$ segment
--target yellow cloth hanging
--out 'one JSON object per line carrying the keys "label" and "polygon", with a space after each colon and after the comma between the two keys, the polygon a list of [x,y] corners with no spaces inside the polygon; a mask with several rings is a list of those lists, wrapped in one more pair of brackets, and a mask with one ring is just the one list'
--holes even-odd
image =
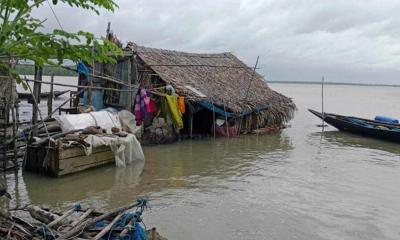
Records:
{"label": "yellow cloth hanging", "polygon": [[183,96],[179,96],[178,99],[178,104],[179,110],[183,115],[185,112],[185,103],[184,98]]}
{"label": "yellow cloth hanging", "polygon": [[183,123],[182,116],[181,112],[179,111],[178,102],[178,97],[176,96],[167,95],[166,98],[168,105],[171,117],[174,124],[174,125],[178,130],[183,128],[184,127]]}

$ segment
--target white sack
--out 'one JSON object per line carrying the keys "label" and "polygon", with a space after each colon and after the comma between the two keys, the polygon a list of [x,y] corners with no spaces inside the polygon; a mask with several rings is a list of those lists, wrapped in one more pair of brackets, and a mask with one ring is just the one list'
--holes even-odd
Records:
{"label": "white sack", "polygon": [[61,128],[64,133],[69,131],[83,129],[90,126],[98,126],[110,133],[112,127],[121,128],[121,124],[119,119],[118,114],[113,114],[107,111],[99,111],[95,112],[76,114],[67,114],[61,115],[56,117],[56,119],[59,123]]}

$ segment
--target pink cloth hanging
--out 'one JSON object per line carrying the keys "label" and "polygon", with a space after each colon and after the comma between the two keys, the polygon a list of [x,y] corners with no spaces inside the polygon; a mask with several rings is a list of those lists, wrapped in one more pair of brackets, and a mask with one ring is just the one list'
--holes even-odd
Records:
{"label": "pink cloth hanging", "polygon": [[135,111],[135,119],[138,125],[140,125],[142,123],[143,117],[141,113],[140,103],[141,99],[140,95],[139,94],[136,96]]}
{"label": "pink cloth hanging", "polygon": [[146,90],[143,88],[142,88],[140,93],[141,97],[144,102],[146,108],[146,112],[151,112],[150,105],[150,99],[147,95]]}

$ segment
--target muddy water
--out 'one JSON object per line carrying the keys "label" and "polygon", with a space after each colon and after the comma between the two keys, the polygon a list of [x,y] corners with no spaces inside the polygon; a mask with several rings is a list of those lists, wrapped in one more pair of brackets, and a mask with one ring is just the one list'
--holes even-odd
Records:
{"label": "muddy water", "polygon": [[[76,202],[105,209],[128,203],[138,196],[148,196],[151,200],[151,207],[143,217],[148,226],[157,226],[161,232],[170,239],[400,239],[400,145],[339,132],[329,126],[324,134],[316,125],[321,122],[307,112],[307,108],[320,108],[320,87],[316,85],[271,84],[272,88],[294,98],[299,110],[288,128],[279,134],[251,136],[243,136],[231,139],[214,139],[191,141],[159,146],[145,147],[146,164],[136,164],[123,169],[108,166],[58,179],[52,179],[28,173],[11,174],[7,176],[9,191],[17,196],[10,202],[11,206],[28,203],[45,204],[58,208],[64,208]],[[376,114],[384,114],[400,118],[399,94],[400,88],[345,86],[326,86],[325,109],[328,111],[365,117],[372,117]]]}

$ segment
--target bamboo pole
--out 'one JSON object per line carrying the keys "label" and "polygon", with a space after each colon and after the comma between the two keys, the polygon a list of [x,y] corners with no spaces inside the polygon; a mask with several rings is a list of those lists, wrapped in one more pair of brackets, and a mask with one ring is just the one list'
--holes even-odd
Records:
{"label": "bamboo pole", "polygon": [[94,240],[98,240],[100,239],[111,230],[113,226],[124,214],[124,212],[122,212],[113,219],[112,222],[111,222],[96,235],[93,239]]}
{"label": "bamboo pole", "polygon": [[[129,89],[132,89],[132,75],[131,70],[132,72],[132,65],[131,67],[132,62],[131,58],[129,58],[128,63],[127,71],[127,75],[128,81]],[[133,111],[133,94],[131,90],[129,93],[129,107],[128,111],[131,112]]]}
{"label": "bamboo pole", "polygon": [[68,226],[68,229],[71,229],[80,223],[88,217],[94,210],[95,209],[91,208],[89,209],[81,215]]}
{"label": "bamboo pole", "polygon": [[322,132],[324,132],[324,127],[325,123],[324,119],[325,115],[324,110],[324,77],[322,77],[321,90],[321,100],[322,116]]}
{"label": "bamboo pole", "polygon": [[[36,114],[38,114],[40,116],[41,122],[44,122],[44,120],[42,116],[40,108],[39,109],[37,99],[36,97],[34,93],[33,93],[31,88],[29,84],[27,84],[27,86],[30,91],[32,96],[33,104],[37,107]],[[36,130],[36,134],[33,134],[33,136],[37,136],[38,125],[37,122],[35,124],[32,124],[32,131]],[[47,135],[50,136],[46,125],[44,123],[44,127]],[[35,117],[37,118],[37,116]],[[37,121],[37,119],[35,120]]]}
{"label": "bamboo pole", "polygon": [[259,56],[257,56],[256,64],[255,65],[253,71],[252,76],[249,83],[245,96],[244,101],[246,101],[248,96],[249,91],[251,86],[251,84],[254,78],[255,72],[255,71],[257,68],[258,63],[259,59]]}
{"label": "bamboo pole", "polygon": [[53,82],[54,84],[54,74],[52,74],[51,77],[50,92],[48,98],[47,104],[48,110],[48,116],[50,116],[51,118],[52,108],[54,95],[53,86],[54,88]]}
{"label": "bamboo pole", "polygon": [[225,120],[226,130],[227,136],[229,139],[230,136],[228,126],[228,120],[226,112],[226,109],[225,102],[223,103],[224,105],[224,110]]}
{"label": "bamboo pole", "polygon": [[48,224],[48,227],[52,227],[58,224],[66,218],[75,212],[75,206],[73,207],[67,211],[61,216],[54,220]]}
{"label": "bamboo pole", "polygon": [[[33,94],[32,94],[34,99],[32,102],[32,124],[35,125],[37,124],[38,118],[38,112],[39,108],[38,103],[40,103],[41,81],[42,83],[42,68],[37,66],[35,66],[35,77],[34,75],[35,80],[33,88]],[[37,127],[34,127],[32,130],[32,134],[33,136],[37,136]]]}
{"label": "bamboo pole", "polygon": [[75,227],[66,233],[56,238],[56,240],[69,239],[82,232],[88,227],[104,219],[127,210],[136,207],[140,205],[140,203],[135,203],[126,206],[117,208],[109,212],[103,214],[99,216],[85,221],[81,224]]}
{"label": "bamboo pole", "polygon": [[193,136],[193,114],[191,110],[189,108],[190,122],[190,137],[192,140]]}
{"label": "bamboo pole", "polygon": [[[99,87],[93,86],[92,89],[106,90],[109,91],[126,92],[134,91],[136,90],[132,88],[138,87],[133,85],[131,90],[117,89],[111,88]],[[57,83],[53,83],[54,86],[61,86],[75,88],[80,88],[87,89],[90,87],[81,85],[76,85]],[[29,82],[39,82],[39,81],[31,79],[26,79],[25,77],[24,81]],[[49,85],[52,83],[50,82],[40,81],[41,84],[45,84]]]}
{"label": "bamboo pole", "polygon": [[11,91],[11,107],[13,126],[13,150],[13,156],[14,166],[14,170],[18,171],[18,162],[17,158],[18,158],[17,139],[17,137],[16,139],[18,127],[17,124],[18,121],[16,111],[16,106],[15,97],[16,99],[15,92],[14,81],[11,77],[10,79],[12,88]]}
{"label": "bamboo pole", "polygon": [[213,130],[214,140],[216,137],[216,121],[215,110],[214,103],[212,103],[213,109]]}

